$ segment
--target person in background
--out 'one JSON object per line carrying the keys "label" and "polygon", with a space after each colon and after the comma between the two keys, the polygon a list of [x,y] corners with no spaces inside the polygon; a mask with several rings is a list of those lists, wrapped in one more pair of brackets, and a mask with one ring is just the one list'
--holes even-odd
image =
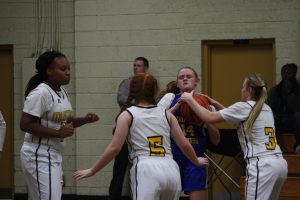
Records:
{"label": "person in background", "polygon": [[[170,81],[163,90],[160,91],[157,98],[158,102],[159,102],[158,105],[163,107],[167,109],[169,109],[168,108],[175,96],[176,95],[180,93],[180,88],[177,87],[177,81]],[[159,101],[164,97],[165,99],[169,99],[166,101]]]}
{"label": "person in background", "polygon": [[296,137],[296,142],[294,146],[296,153],[300,155],[300,85],[296,77],[298,66],[295,64],[287,64],[282,67],[281,71],[281,75],[282,79],[279,84],[275,86],[269,91],[268,96],[267,103],[271,108],[273,112],[275,120],[275,125],[277,135],[278,134],[291,133],[295,133]]}
{"label": "person in background", "polygon": [[6,133],[6,123],[2,114],[0,110],[0,160],[1,158],[2,154],[1,156],[4,146],[5,139]]}
{"label": "person in background", "polygon": [[[126,142],[125,142],[121,150],[117,156],[115,158],[113,168],[113,174],[111,182],[109,188],[109,194],[110,200],[120,200],[121,198],[124,179],[126,172],[128,164],[128,147]],[[120,107],[122,107],[126,101],[128,97],[129,92],[129,88],[132,77],[123,80],[120,84],[118,89],[117,98],[117,102]],[[134,60],[133,65],[133,72],[134,74],[147,72],[149,67],[149,63],[147,59],[143,57],[138,57]]]}

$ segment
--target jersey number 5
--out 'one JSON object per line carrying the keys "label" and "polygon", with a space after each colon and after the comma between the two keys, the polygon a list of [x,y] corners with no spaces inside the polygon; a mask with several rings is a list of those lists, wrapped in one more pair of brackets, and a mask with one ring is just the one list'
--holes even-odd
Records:
{"label": "jersey number 5", "polygon": [[274,150],[276,148],[276,144],[275,137],[274,129],[270,127],[265,127],[265,135],[269,136],[269,142],[267,143],[265,143],[266,149],[269,150]]}
{"label": "jersey number 5", "polygon": [[163,137],[161,136],[154,136],[152,137],[148,137],[150,152],[150,156],[165,156],[165,148],[162,146],[163,142]]}

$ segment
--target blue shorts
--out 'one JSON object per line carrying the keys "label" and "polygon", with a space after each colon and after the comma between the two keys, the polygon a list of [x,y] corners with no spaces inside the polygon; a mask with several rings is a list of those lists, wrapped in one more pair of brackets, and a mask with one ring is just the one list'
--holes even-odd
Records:
{"label": "blue shorts", "polygon": [[207,167],[205,166],[197,166],[193,164],[183,155],[173,155],[174,160],[176,161],[179,166],[180,170],[181,179],[183,191],[187,194],[191,192],[196,191],[206,190],[207,188],[207,180],[206,182],[207,176]]}

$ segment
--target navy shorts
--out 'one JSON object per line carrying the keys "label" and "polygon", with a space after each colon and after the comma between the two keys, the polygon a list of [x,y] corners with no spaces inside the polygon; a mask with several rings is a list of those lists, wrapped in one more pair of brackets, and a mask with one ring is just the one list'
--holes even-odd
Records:
{"label": "navy shorts", "polygon": [[191,192],[196,191],[206,190],[207,188],[207,167],[205,166],[197,166],[193,164],[183,155],[173,155],[174,160],[176,161],[179,166],[180,170],[181,179],[183,191],[187,194]]}

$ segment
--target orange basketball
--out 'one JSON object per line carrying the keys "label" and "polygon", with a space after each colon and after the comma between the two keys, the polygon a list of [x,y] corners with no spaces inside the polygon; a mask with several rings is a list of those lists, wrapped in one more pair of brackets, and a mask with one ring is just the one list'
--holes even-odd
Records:
{"label": "orange basketball", "polygon": [[[202,123],[202,120],[198,118],[198,117],[194,112],[189,106],[186,102],[184,102],[180,104],[180,111],[183,117],[189,121],[193,123],[200,124]],[[210,110],[209,102],[207,98],[207,97],[204,96],[200,94],[194,93],[193,98],[202,106],[209,110]]]}

